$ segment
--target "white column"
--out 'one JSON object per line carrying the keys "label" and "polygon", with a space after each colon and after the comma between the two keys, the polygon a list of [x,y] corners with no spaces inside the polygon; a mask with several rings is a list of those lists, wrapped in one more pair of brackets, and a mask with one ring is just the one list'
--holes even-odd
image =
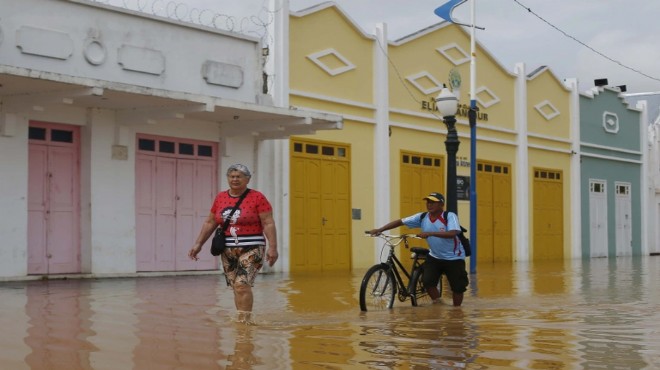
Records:
{"label": "white column", "polygon": [[531,199],[522,199],[525,197],[529,198],[530,194],[529,187],[529,177],[528,142],[527,137],[528,133],[527,118],[527,78],[524,63],[517,63],[514,68],[514,72],[517,76],[514,94],[514,112],[517,136],[517,147],[516,151],[517,163],[517,171],[514,171],[517,191],[521,196],[516,197],[516,211],[517,219],[515,223],[517,249],[515,255],[517,261],[527,261],[530,257],[529,253],[532,247],[529,236],[529,205],[532,204]]}
{"label": "white column", "polygon": [[[648,150],[649,146],[648,135],[648,116],[647,101],[638,101],[636,107],[637,109],[641,110],[640,119],[640,149],[642,157],[641,159],[642,163],[640,181],[640,198],[641,228],[641,251],[642,255],[648,255],[650,250],[649,246],[649,242],[656,239],[652,238],[649,238],[648,232],[649,228],[649,182],[649,177]],[[651,204],[651,208],[655,208],[654,204]]]}
{"label": "white column", "polygon": [[[389,93],[388,70],[388,59],[387,24],[379,23],[376,27],[376,40],[374,44],[374,86],[373,86],[376,110],[375,114],[376,126],[375,124],[374,146],[375,150],[374,157],[374,217],[375,227],[382,226],[391,220],[391,213],[390,197],[391,191],[389,131]],[[376,239],[374,245],[374,258],[377,262],[380,257],[380,245]]]}
{"label": "white column", "polygon": [[[274,208],[274,218],[276,225],[278,237],[278,250],[280,257],[272,269],[276,271],[289,271],[289,257],[290,251],[288,243],[290,239],[290,211],[289,182],[290,169],[289,164],[289,139],[282,140],[269,140],[263,144],[264,151],[272,155],[264,155],[264,160],[268,161],[271,167],[269,184],[271,184],[270,199]],[[282,107],[289,107],[289,101],[289,0],[271,0],[269,5],[274,17],[270,30],[273,37],[272,45],[268,45],[269,49],[269,54],[266,65],[266,72],[271,82],[269,88],[275,106]]]}
{"label": "white column", "polygon": [[581,153],[580,149],[581,145],[580,130],[580,110],[578,84],[577,79],[573,78],[565,79],[565,86],[571,90],[570,101],[570,115],[571,137],[572,152],[570,174],[571,172],[571,187],[570,191],[571,203],[571,227],[572,231],[571,246],[571,258],[581,258],[582,254],[582,233],[581,224],[582,218],[581,207],[582,203],[581,192],[582,187],[581,180]]}

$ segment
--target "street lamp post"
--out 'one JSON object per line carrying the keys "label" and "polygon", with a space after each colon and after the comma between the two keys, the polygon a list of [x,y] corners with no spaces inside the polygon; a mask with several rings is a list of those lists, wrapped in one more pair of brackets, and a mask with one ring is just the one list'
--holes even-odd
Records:
{"label": "street lamp post", "polygon": [[444,87],[435,99],[438,110],[443,117],[443,121],[447,127],[447,133],[445,142],[445,146],[447,154],[447,181],[446,192],[447,200],[446,207],[447,211],[453,212],[457,214],[457,190],[456,167],[456,154],[458,151],[460,143],[455,125],[456,121],[455,115],[458,107],[458,99],[448,88]]}

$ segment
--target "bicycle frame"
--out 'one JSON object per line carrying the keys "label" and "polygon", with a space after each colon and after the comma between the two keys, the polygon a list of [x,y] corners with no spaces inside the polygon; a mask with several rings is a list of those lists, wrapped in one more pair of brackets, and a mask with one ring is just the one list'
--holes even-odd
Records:
{"label": "bicycle frame", "polygon": [[[392,270],[399,289],[397,289],[398,293],[398,299],[402,302],[412,295],[412,274],[422,264],[418,261],[425,258],[419,254],[421,253],[413,251],[414,254],[412,267],[410,273],[405,267],[395,254],[394,247],[399,244],[392,244],[390,239],[386,239],[385,245],[389,248],[388,256],[385,262],[381,263],[387,266]],[[413,237],[412,235],[402,235],[402,240],[406,249],[410,249],[409,247],[408,238]],[[405,284],[400,272],[404,274],[408,282]]]}
{"label": "bicycle frame", "polygon": [[[428,253],[429,249],[416,247],[410,248],[408,242],[408,238],[419,238],[415,235],[410,234],[398,235],[389,235],[380,234],[368,236],[377,237],[384,240],[383,248],[389,248],[386,260],[376,264],[369,268],[361,282],[359,297],[361,311],[388,309],[392,308],[396,296],[402,302],[410,298],[413,306],[418,306],[420,301],[425,301],[429,298],[422,281],[423,271],[423,266],[421,262]],[[405,248],[413,252],[413,259],[412,270],[408,271],[395,254],[394,248],[404,242]],[[406,284],[403,276],[408,280]]]}

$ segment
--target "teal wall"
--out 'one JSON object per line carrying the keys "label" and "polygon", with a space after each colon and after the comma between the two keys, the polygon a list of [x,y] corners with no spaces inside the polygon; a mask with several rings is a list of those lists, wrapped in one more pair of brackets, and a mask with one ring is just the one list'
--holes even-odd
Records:
{"label": "teal wall", "polygon": [[[580,96],[580,134],[582,143],[587,143],[633,151],[640,151],[641,144],[640,129],[640,111],[629,109],[623,98],[618,97],[618,93],[609,90],[605,90],[593,98],[589,98],[584,96]],[[619,119],[619,133],[613,134],[605,131],[603,127],[603,114],[605,111],[616,113]]]}
{"label": "teal wall", "polygon": [[616,255],[616,231],[615,208],[615,182],[628,182],[631,186],[631,215],[633,255],[641,255],[641,189],[641,164],[634,164],[614,161],[606,159],[583,157],[581,164],[581,203],[582,215],[581,220],[582,234],[582,254],[584,258],[590,258],[590,219],[589,196],[589,179],[605,180],[607,192],[608,254],[611,258]]}

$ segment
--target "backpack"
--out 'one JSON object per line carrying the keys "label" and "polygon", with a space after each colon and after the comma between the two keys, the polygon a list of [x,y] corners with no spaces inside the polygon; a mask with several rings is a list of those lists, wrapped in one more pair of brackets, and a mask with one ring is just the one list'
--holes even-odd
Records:
{"label": "backpack", "polygon": [[[468,230],[463,227],[459,225],[461,230],[457,235],[457,236],[463,247],[465,252],[465,256],[467,257],[471,256],[471,248],[469,239],[464,235]],[[447,211],[444,211],[440,219],[443,224],[447,227]],[[423,212],[421,216],[420,220],[426,216],[427,212]]]}

